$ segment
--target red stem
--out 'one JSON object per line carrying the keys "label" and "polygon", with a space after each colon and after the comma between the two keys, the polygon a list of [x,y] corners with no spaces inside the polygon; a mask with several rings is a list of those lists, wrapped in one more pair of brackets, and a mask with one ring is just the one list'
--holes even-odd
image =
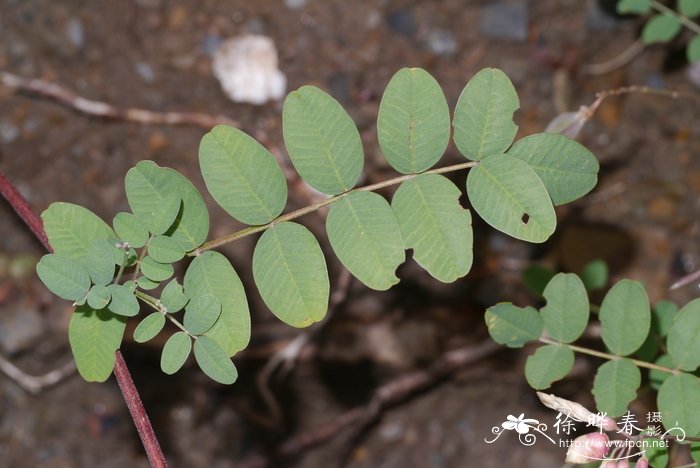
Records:
{"label": "red stem", "polygon": [[[121,352],[117,349],[114,373],[123,396],[148,457],[151,466],[155,468],[165,468],[167,464],[151,424]],[[48,251],[53,252],[44,229],[42,220],[32,209],[26,200],[0,170],[0,193]]]}

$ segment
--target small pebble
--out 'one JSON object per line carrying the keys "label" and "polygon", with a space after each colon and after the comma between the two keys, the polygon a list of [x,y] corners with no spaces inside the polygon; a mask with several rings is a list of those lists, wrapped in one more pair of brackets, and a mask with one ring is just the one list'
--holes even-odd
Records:
{"label": "small pebble", "polygon": [[77,18],[73,17],[68,20],[65,31],[68,40],[72,45],[79,49],[83,47],[85,43],[85,36],[83,27],[82,22]]}
{"label": "small pebble", "polygon": [[143,62],[138,62],[135,66],[135,70],[140,77],[142,78],[144,82],[148,83],[152,83],[155,79],[155,74],[152,67],[148,64]]}
{"label": "small pebble", "polygon": [[518,41],[526,41],[528,32],[528,16],[527,5],[523,2],[508,3],[500,2],[492,2],[483,8],[480,26],[481,32],[488,37],[499,39]]}
{"label": "small pebble", "polygon": [[450,31],[437,29],[430,32],[427,39],[428,50],[437,55],[444,56],[452,55],[457,49],[457,44],[453,35]]}
{"label": "small pebble", "polygon": [[294,10],[303,8],[308,2],[308,0],[284,0],[284,3],[287,8]]}

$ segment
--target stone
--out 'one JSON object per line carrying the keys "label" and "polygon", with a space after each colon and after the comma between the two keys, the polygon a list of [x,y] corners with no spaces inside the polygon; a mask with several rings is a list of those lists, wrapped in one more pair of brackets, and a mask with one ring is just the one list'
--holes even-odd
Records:
{"label": "stone", "polygon": [[528,33],[528,12],[526,2],[499,2],[491,2],[483,8],[481,17],[480,30],[485,36],[496,39],[500,39],[516,41],[526,41]]}

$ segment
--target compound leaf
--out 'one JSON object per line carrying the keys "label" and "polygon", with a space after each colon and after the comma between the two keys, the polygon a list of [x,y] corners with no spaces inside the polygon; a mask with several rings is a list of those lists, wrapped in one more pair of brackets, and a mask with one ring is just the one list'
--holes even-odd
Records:
{"label": "compound leaf", "polygon": [[599,164],[596,158],[589,150],[579,143],[565,136],[551,133],[540,133],[523,138],[517,141],[507,153],[511,157],[517,158],[527,163],[534,171],[544,184],[555,206],[571,202],[581,197],[594,188],[597,182],[597,174],[599,170]]}
{"label": "compound leaf", "polygon": [[454,129],[454,141],[459,151],[467,158],[471,160],[480,160],[486,156],[505,152],[512,142],[518,127],[513,121],[513,114],[519,107],[519,102],[517,94],[510,80],[500,69],[487,68],[478,72],[468,83],[462,92],[455,110],[453,123]]}
{"label": "compound leaf", "polygon": [[392,77],[383,95],[377,119],[378,139],[381,150],[391,165],[398,171],[405,174],[421,172],[433,166],[445,152],[450,139],[450,115],[447,102],[439,84],[428,72],[419,68],[403,68]]}
{"label": "compound leaf", "polygon": [[209,217],[206,206],[201,196],[192,183],[178,172],[172,169],[160,167],[152,161],[141,161],[127,172],[125,179],[126,196],[134,214],[147,225],[151,225],[163,201],[175,194],[181,198],[181,208],[173,224],[166,233],[182,245],[183,250],[189,251],[201,245],[207,237],[209,226]]}
{"label": "compound leaf", "polygon": [[651,10],[651,0],[619,0],[617,4],[617,12],[621,14],[632,13],[645,14]]}
{"label": "compound leaf", "polygon": [[160,263],[173,263],[183,258],[186,252],[182,247],[180,243],[168,236],[157,235],[152,238],[148,244],[148,254],[156,261]]}
{"label": "compound leaf", "polygon": [[615,284],[606,295],[600,307],[599,317],[602,328],[602,338],[605,344],[613,353],[624,356],[632,353],[641,347],[648,335],[650,329],[651,315],[648,297],[644,287],[638,282],[624,279]]}
{"label": "compound leaf", "polygon": [[663,13],[652,17],[645,25],[641,34],[642,41],[646,44],[663,43],[667,42],[674,38],[681,30],[681,26],[677,17],[671,14]]}
{"label": "compound leaf", "polygon": [[636,398],[637,390],[641,383],[641,374],[636,365],[627,359],[620,359],[606,362],[599,367],[596,374],[592,391],[596,401],[597,407],[600,412],[606,413],[611,417],[616,417],[620,416],[626,412],[630,402]]}
{"label": "compound leaf", "polygon": [[137,217],[131,213],[125,212],[119,212],[113,219],[113,226],[119,239],[129,244],[130,247],[140,248],[145,245],[149,238],[149,234],[148,227]]}
{"label": "compound leaf", "polygon": [[220,316],[221,310],[221,303],[218,298],[211,294],[196,297],[191,300],[186,307],[183,324],[190,334],[195,335],[201,335],[210,330]]}
{"label": "compound leaf", "polygon": [[467,178],[467,193],[472,206],[485,221],[496,229],[516,238],[532,242],[543,242],[554,232],[556,225],[556,217],[552,202],[546,188],[535,172],[524,161],[501,154],[489,156],[481,160],[478,166],[471,169]]}
{"label": "compound leaf", "polygon": [[276,225],[265,232],[258,241],[253,254],[253,274],[255,282],[266,305],[280,320],[294,327],[305,327],[322,319],[327,311],[329,296],[329,283],[327,269],[324,257],[318,242],[308,229],[296,223],[285,222]]}
{"label": "compound leaf", "polygon": [[363,149],[359,133],[353,121],[338,102],[329,95],[318,88],[311,86],[304,86],[290,93],[285,100],[283,111],[283,130],[285,145],[294,166],[306,183],[320,192],[331,195],[335,195],[351,189],[357,182],[360,176],[364,160]]}
{"label": "compound leaf", "polygon": [[149,279],[155,282],[159,282],[170,278],[174,272],[174,267],[170,264],[157,262],[149,255],[142,259],[141,264],[141,269],[144,275]]}
{"label": "compound leaf", "polygon": [[185,363],[192,349],[192,341],[189,335],[182,331],[180,331],[173,334],[166,342],[163,348],[160,365],[163,372],[169,375],[171,375],[178,371]]}
{"label": "compound leaf", "polygon": [[183,287],[178,283],[177,279],[173,279],[163,289],[160,300],[162,305],[166,308],[167,313],[174,313],[183,309],[190,299],[184,294]]}
{"label": "compound leaf", "polygon": [[[42,214],[44,228],[54,253],[77,261],[87,267],[88,255],[88,249],[93,240],[116,238],[115,234],[109,226],[92,212],[80,206],[68,203],[52,203]],[[123,256],[121,250],[118,255]]]}
{"label": "compound leaf", "polygon": [[134,341],[141,343],[147,342],[159,334],[162,330],[166,321],[165,316],[159,312],[153,312],[144,318],[139,324],[134,331]]}
{"label": "compound leaf", "polygon": [[[700,413],[698,409],[700,405],[700,380],[695,376],[684,372],[677,375],[672,375],[665,380],[658,391],[657,400],[658,409],[662,414],[662,420],[664,427],[668,430],[674,427],[683,428],[686,436],[693,437],[700,435]],[[672,435],[676,435],[675,431]]]}
{"label": "compound leaf", "polygon": [[197,338],[194,344],[194,355],[197,362],[204,373],[215,381],[226,385],[234,383],[237,378],[237,371],[233,363],[227,354],[216,341],[205,335]]}
{"label": "compound leaf", "polygon": [[700,365],[700,299],[695,299],[683,307],[677,314],[673,320],[673,324],[668,332],[667,343],[668,352],[672,358],[676,367],[682,370],[692,372],[696,370]]}
{"label": "compound leaf", "polygon": [[405,248],[413,249],[413,259],[434,277],[442,282],[449,283],[467,274],[471,267],[473,258],[472,244],[473,238],[470,212],[461,207],[459,202],[460,190],[446,177],[436,174],[422,174],[412,180],[404,181],[394,195],[391,205],[398,221]]}
{"label": "compound leaf", "polygon": [[133,292],[126,285],[112,284],[107,286],[111,297],[109,308],[115,314],[129,317],[137,315],[140,309],[138,301]]}
{"label": "compound leaf", "polygon": [[495,342],[511,347],[521,347],[527,342],[536,340],[540,337],[543,327],[543,322],[537,310],[531,307],[520,308],[510,303],[500,303],[486,310],[485,319],[489,333]]}
{"label": "compound leaf", "polygon": [[77,301],[86,295],[91,285],[90,277],[87,271],[80,263],[70,258],[55,254],[47,254],[41,258],[36,267],[38,275],[41,280],[51,292],[63,299],[73,301]]}
{"label": "compound leaf", "polygon": [[396,217],[387,201],[376,193],[361,191],[352,193],[336,202],[331,208],[326,221],[326,227],[331,246],[342,263],[353,275],[370,288],[378,290],[387,290],[399,281],[395,274],[395,270],[405,259],[405,252],[402,245],[401,233]]}
{"label": "compound leaf", "polygon": [[574,274],[559,273],[553,277],[544,290],[543,295],[547,302],[546,306],[541,309],[541,314],[545,328],[556,341],[563,343],[571,343],[582,335],[588,323],[590,307],[586,290],[580,278]]}
{"label": "compound leaf", "polygon": [[202,138],[199,149],[199,158],[200,168],[208,190],[219,205],[234,218],[246,224],[257,225],[266,224],[280,214],[284,207],[287,199],[287,187],[284,175],[273,155],[253,138],[238,129],[224,125],[218,125]]}
{"label": "compound leaf", "polygon": [[126,318],[115,315],[107,309],[95,310],[86,305],[78,307],[72,316],[69,326],[69,341],[78,371],[87,382],[104,382],[111,374],[116,361],[116,351],[120,346],[126,324]]}
{"label": "compound leaf", "polygon": [[525,376],[528,383],[533,389],[540,390],[545,389],[550,387],[552,383],[565,377],[571,370],[574,364],[574,353],[567,347],[560,345],[546,345],[538,348],[536,352],[527,358],[525,368]]}
{"label": "compound leaf", "polygon": [[[218,342],[230,357],[247,346],[250,338],[250,315],[245,292],[240,279],[230,262],[222,254],[212,251],[207,251],[196,257],[189,266],[184,277],[184,299],[204,296],[210,294],[217,298],[221,304],[220,316],[212,328],[207,331],[206,335]],[[177,290],[177,286],[167,286],[173,288],[171,300],[165,301],[180,310],[184,304]]]}

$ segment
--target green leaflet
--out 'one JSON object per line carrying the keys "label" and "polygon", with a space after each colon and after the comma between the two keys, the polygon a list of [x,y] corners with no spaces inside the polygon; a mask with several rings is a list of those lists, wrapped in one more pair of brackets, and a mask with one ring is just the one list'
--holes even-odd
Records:
{"label": "green leaflet", "polygon": [[540,390],[545,389],[550,387],[552,383],[565,377],[572,370],[574,363],[574,353],[568,347],[560,345],[546,345],[538,348],[535,353],[527,358],[525,368],[525,376],[528,383],[533,389]]}
{"label": "green leaflet", "polygon": [[697,0],[679,0],[678,5],[678,9],[681,14],[687,17],[692,17],[697,16],[700,12],[700,2]]}
{"label": "green leaflet", "polygon": [[330,195],[336,195],[351,189],[357,182],[361,174],[364,158],[363,148],[359,133],[353,121],[338,102],[325,92],[313,86],[304,86],[290,93],[285,100],[283,111],[283,130],[285,145],[294,166],[305,182],[318,191]]}
{"label": "green leaflet", "polygon": [[183,324],[189,333],[193,335],[201,335],[211,329],[221,314],[221,303],[218,298],[211,294],[195,297],[189,302],[186,308]]}
{"label": "green leaflet", "polygon": [[679,427],[685,431],[685,435],[691,437],[700,436],[700,413],[698,409],[700,405],[700,381],[696,376],[684,373],[677,375],[672,375],[665,380],[658,392],[657,401],[658,408],[662,413],[662,420],[664,427],[668,430],[675,426]]}
{"label": "green leaflet", "polygon": [[318,242],[308,229],[298,224],[290,222],[283,222],[265,231],[258,241],[253,254],[253,274],[255,282],[266,305],[280,320],[294,327],[305,327],[322,319],[325,315],[328,307],[329,293],[329,283],[326,263]]}
{"label": "green leaflet", "polygon": [[511,144],[517,132],[517,126],[513,121],[513,114],[519,107],[519,102],[517,94],[510,80],[500,69],[487,68],[480,71],[471,79],[462,92],[456,107],[453,120],[454,132],[454,141],[459,151],[470,160],[479,160],[487,156],[505,152]]}
{"label": "green leaflet", "polygon": [[105,239],[95,239],[89,244],[87,253],[86,264],[93,283],[104,286],[110,283],[114,277],[115,269],[115,264],[114,247],[110,242]]}
{"label": "green leaflet", "polygon": [[106,286],[100,285],[94,285],[90,290],[87,295],[87,303],[90,308],[97,310],[103,309],[110,302],[111,296],[110,290]]}
{"label": "green leaflet", "polygon": [[541,309],[541,314],[545,328],[554,340],[563,343],[571,343],[582,335],[588,323],[589,315],[589,303],[586,290],[581,280],[574,274],[559,273],[553,277],[542,294],[547,301],[546,306]]}
{"label": "green leaflet", "polygon": [[645,14],[649,12],[651,8],[651,0],[619,0],[617,4],[617,11],[622,14],[629,13]]}
{"label": "green leaflet", "polygon": [[543,293],[550,280],[555,276],[555,272],[554,272],[548,268],[535,264],[527,267],[522,275],[525,286],[536,296],[543,297]]}
{"label": "green leaflet", "polygon": [[183,287],[178,283],[177,279],[173,279],[163,289],[160,300],[162,305],[167,309],[167,313],[174,313],[183,309],[190,299],[184,294]]}
{"label": "green leaflet", "polygon": [[144,318],[139,324],[134,331],[134,340],[139,343],[143,343],[148,341],[158,335],[165,325],[166,320],[164,315],[159,312],[153,312]]}
{"label": "green leaflet", "polygon": [[127,172],[125,180],[126,196],[134,214],[145,223],[150,226],[155,218],[162,203],[174,194],[181,198],[181,208],[174,223],[166,233],[180,243],[184,251],[190,251],[202,244],[207,237],[209,226],[209,217],[206,206],[200,194],[189,180],[173,169],[160,167],[152,161],[141,161]]}
{"label": "green leaflet", "polygon": [[518,159],[500,154],[486,157],[480,161],[479,165],[471,169],[467,178],[467,194],[474,209],[491,226],[515,238],[532,242],[545,242],[554,231],[556,226],[556,216],[550,197],[544,185],[535,172],[525,163]]}
{"label": "green leaflet", "polygon": [[155,282],[163,281],[171,277],[174,272],[173,265],[156,262],[150,255],[144,258],[141,262],[141,269],[144,275],[149,279]]}
{"label": "green leaflet", "polygon": [[234,218],[244,223],[254,225],[266,224],[281,213],[287,200],[287,185],[283,174],[273,155],[253,138],[241,131],[230,126],[218,125],[202,138],[199,150],[199,158],[200,168],[208,190],[219,205]]}
{"label": "green leaflet", "polygon": [[218,343],[205,335],[197,338],[194,344],[194,352],[195,358],[200,367],[205,374],[217,382],[228,385],[235,382],[238,375],[235,366],[225,352]]}
{"label": "green leaflet", "polygon": [[116,361],[116,351],[120,346],[126,323],[126,318],[118,316],[105,309],[96,311],[85,305],[77,308],[71,319],[69,326],[69,340],[73,355],[80,375],[88,382],[104,382],[111,374]]}
{"label": "green leaflet", "polygon": [[398,171],[405,174],[421,172],[433,166],[445,152],[450,139],[450,114],[446,99],[439,84],[428,72],[419,68],[403,68],[393,76],[383,95],[377,120],[378,138],[381,150],[391,165]]}
{"label": "green leaflet", "polygon": [[628,409],[629,405],[636,397],[637,391],[641,383],[641,373],[635,364],[627,359],[620,359],[606,362],[599,367],[596,374],[592,391],[595,398],[598,410],[604,413],[611,417],[617,417],[623,415]]}
{"label": "green leaflet", "polygon": [[675,316],[672,326],[668,332],[667,343],[667,349],[676,367],[682,370],[692,372],[696,370],[700,365],[700,299],[695,299],[683,307]]}
{"label": "green leaflet", "polygon": [[534,171],[544,184],[555,206],[561,205],[575,200],[586,194],[596,186],[599,164],[595,156],[581,144],[565,136],[551,133],[541,133],[526,137],[517,141],[507,153],[509,156],[517,158],[527,163]]}
{"label": "green leaflet", "polygon": [[157,205],[149,221],[149,230],[152,234],[157,235],[163,234],[169,230],[175,221],[181,209],[181,199],[177,193],[169,193],[162,198]]}
{"label": "green leaflet", "polygon": [[[655,369],[649,369],[649,381],[650,385],[653,389],[658,390],[666,379],[673,374]],[[654,364],[671,369],[675,368],[674,367],[673,360],[668,354],[663,354],[654,361]]]}
{"label": "green leaflet", "polygon": [[66,300],[75,301],[85,297],[91,285],[90,276],[84,267],[79,263],[69,258],[54,254],[48,254],[43,256],[36,266],[37,273],[41,280],[52,293]]}
{"label": "green leaflet", "polygon": [[115,314],[129,317],[137,315],[140,309],[138,301],[131,290],[126,285],[112,284],[107,287],[111,297],[109,308]]}
{"label": "green leaflet", "polygon": [[[109,226],[92,212],[80,206],[68,203],[52,203],[41,215],[46,233],[54,253],[75,260],[88,268],[88,249],[93,240],[117,238],[115,234]],[[124,253],[115,249],[122,258]]]}
{"label": "green leaflet", "polygon": [[195,258],[189,266],[184,277],[184,292],[187,296],[183,299],[178,293],[177,287],[170,284],[166,288],[170,296],[170,288],[174,288],[172,294],[165,303],[179,309],[184,306],[183,302],[190,298],[212,295],[218,299],[221,304],[221,312],[219,318],[211,329],[205,334],[218,342],[230,357],[247,346],[250,338],[250,316],[244,288],[236,272],[228,260],[219,252],[207,251]]}
{"label": "green leaflet", "polygon": [[667,42],[674,38],[681,31],[681,24],[676,16],[664,13],[652,17],[645,25],[642,31],[641,37],[644,44],[663,43]]}
{"label": "green leaflet", "polygon": [[156,281],[151,280],[145,276],[140,276],[137,281],[138,287],[144,290],[150,290],[154,289],[158,287],[160,283]]}
{"label": "green leaflet", "polygon": [[160,365],[163,372],[169,375],[171,375],[178,371],[185,363],[192,349],[192,339],[184,332],[180,331],[173,334],[166,342],[163,348]]}
{"label": "green leaflet", "polygon": [[120,212],[113,218],[113,226],[119,238],[123,241],[127,243],[132,247],[139,248],[143,247],[149,239],[149,234],[148,227],[137,217],[131,213],[124,212]]}
{"label": "green leaflet", "polygon": [[442,282],[449,283],[467,274],[471,267],[473,258],[473,238],[470,212],[459,205],[460,190],[444,176],[433,174],[422,174],[412,180],[404,181],[394,195],[391,205],[399,224],[405,248],[414,250],[413,259],[434,277]]}
{"label": "green leaflet", "polygon": [[599,317],[602,328],[602,338],[605,344],[613,353],[623,356],[628,355],[639,349],[646,339],[650,328],[651,315],[648,297],[644,288],[639,282],[628,280],[621,280],[612,287],[603,300],[600,308]]}
{"label": "green leaflet", "polygon": [[387,290],[399,281],[395,274],[396,269],[406,258],[398,222],[388,202],[380,195],[370,192],[361,191],[352,193],[338,200],[331,208],[326,221],[326,228],[331,246],[342,263],[353,275],[370,288],[378,290]]}
{"label": "green leaflet", "polygon": [[695,63],[700,61],[700,35],[696,35],[689,41],[686,47],[686,54],[687,58],[690,63]]}
{"label": "green leaflet", "polygon": [[651,323],[651,328],[658,336],[662,337],[666,336],[673,325],[675,317],[679,311],[678,306],[672,302],[667,300],[663,300],[655,304],[652,310]]}
{"label": "green leaflet", "polygon": [[593,291],[605,287],[609,278],[608,265],[602,260],[593,260],[584,266],[580,276],[583,283],[587,291]]}
{"label": "green leaflet", "polygon": [[183,258],[186,252],[179,243],[170,237],[159,235],[157,235],[151,239],[148,245],[148,254],[156,261],[160,263],[173,263]]}
{"label": "green leaflet", "polygon": [[520,308],[510,303],[500,303],[487,309],[485,316],[485,321],[492,339],[498,343],[511,347],[521,347],[527,342],[536,340],[540,337],[543,327],[543,322],[537,310],[531,307]]}

